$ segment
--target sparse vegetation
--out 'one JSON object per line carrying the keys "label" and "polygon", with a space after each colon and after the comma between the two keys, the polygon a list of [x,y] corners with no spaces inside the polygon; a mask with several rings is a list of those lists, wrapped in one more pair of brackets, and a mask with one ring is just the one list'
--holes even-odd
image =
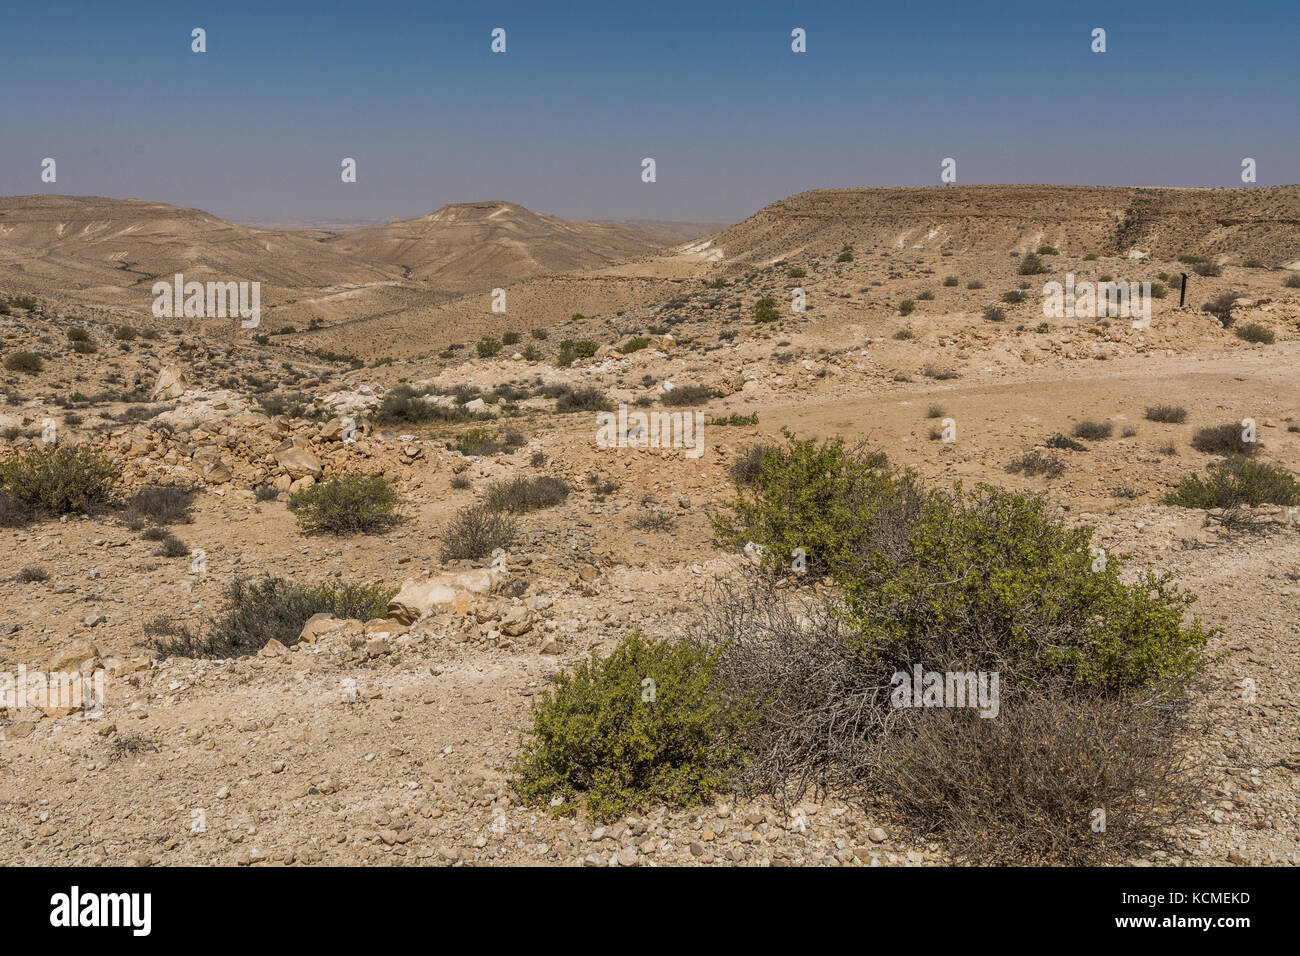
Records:
{"label": "sparse vegetation", "polygon": [[260,579],[237,577],[227,585],[223,609],[201,634],[196,634],[187,626],[169,620],[155,621],[145,634],[151,637],[158,656],[210,657],[229,658],[255,653],[274,640],[287,647],[297,643],[303,627],[309,618],[318,613],[363,621],[384,616],[392,591],[381,585],[335,584],[306,585],[275,577]]}

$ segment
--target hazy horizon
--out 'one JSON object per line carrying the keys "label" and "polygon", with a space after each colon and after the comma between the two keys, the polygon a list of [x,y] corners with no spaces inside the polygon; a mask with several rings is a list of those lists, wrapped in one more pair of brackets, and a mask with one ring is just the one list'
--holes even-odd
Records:
{"label": "hazy horizon", "polygon": [[[735,222],[788,195],[818,188],[938,185],[941,159],[957,159],[957,184],[1241,187],[1241,159],[1255,159],[1258,186],[1300,183],[1300,141],[1294,117],[1300,74],[1292,46],[1300,10],[1279,2],[1245,3],[1228,10],[1211,3],[1099,4],[1077,11],[1016,2],[990,12],[951,2],[872,11],[855,4],[660,4],[653,11],[596,4],[482,4],[472,8],[377,1],[358,9],[344,4],[161,3],[151,0],[119,9],[81,2],[10,10],[3,41],[10,91],[1,104],[0,193],[91,195],[167,202],[248,224],[372,223],[421,217],[448,203],[497,199],[563,218]],[[357,182],[340,182],[342,158],[357,159]],[[207,53],[190,52],[193,27],[206,29]],[[58,161],[56,183],[39,179],[44,156]],[[791,52],[791,29],[807,31],[807,53]],[[1092,29],[1106,29],[1106,53],[1090,52]],[[656,160],[656,183],[641,182],[642,158]],[[496,27],[506,29],[506,53],[489,49]]]}

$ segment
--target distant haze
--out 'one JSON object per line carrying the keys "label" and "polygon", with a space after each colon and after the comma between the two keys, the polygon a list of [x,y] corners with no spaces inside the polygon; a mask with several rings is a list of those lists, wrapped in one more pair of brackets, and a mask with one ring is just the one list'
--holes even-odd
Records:
{"label": "distant haze", "polygon": [[[914,4],[629,3],[227,2],[215,5],[148,1],[8,5],[0,45],[6,88],[0,103],[0,195],[48,193],[140,198],[197,208],[243,223],[341,228],[423,216],[448,203],[501,199],[565,219],[735,222],[792,193],[828,186],[938,185],[941,159],[957,159],[957,182],[1241,187],[1241,159],[1255,159],[1259,186],[1299,182],[1300,6],[1293,2],[1087,4],[930,2]],[[358,182],[340,182],[342,158],[357,159]],[[190,52],[192,28],[207,30],[207,53]],[[39,180],[44,157],[57,160],[57,183]],[[490,52],[491,30],[506,29],[506,53]],[[1107,52],[1090,52],[1092,29],[1106,29]],[[807,31],[807,53],[790,51],[795,26]],[[640,181],[644,157],[656,159],[657,182]]]}

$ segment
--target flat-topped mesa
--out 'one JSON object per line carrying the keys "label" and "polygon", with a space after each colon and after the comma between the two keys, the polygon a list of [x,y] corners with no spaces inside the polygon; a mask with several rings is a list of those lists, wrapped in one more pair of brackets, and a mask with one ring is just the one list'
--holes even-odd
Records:
{"label": "flat-topped mesa", "polygon": [[1136,248],[1160,259],[1186,255],[1231,257],[1233,262],[1254,258],[1270,265],[1293,265],[1300,257],[1300,186],[1217,189],[1048,186],[953,186],[816,190],[795,195],[766,206],[755,215],[713,237],[714,244],[725,250],[727,263],[762,264],[792,253],[834,255],[847,243],[861,250],[880,248],[960,252],[1029,252],[1046,243],[1070,254],[1126,255]]}

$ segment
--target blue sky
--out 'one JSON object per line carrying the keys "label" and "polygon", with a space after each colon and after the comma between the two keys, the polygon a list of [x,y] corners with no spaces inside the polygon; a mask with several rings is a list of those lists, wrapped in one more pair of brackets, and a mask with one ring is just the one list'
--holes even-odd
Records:
{"label": "blue sky", "polygon": [[[941,159],[957,158],[959,183],[1239,186],[1242,157],[1257,159],[1259,185],[1300,183],[1300,2],[899,3],[572,2],[243,2],[7,2],[0,22],[0,195],[50,192],[146,198],[205,209],[236,221],[412,217],[454,201],[505,199],[569,218],[740,219],[775,199],[807,189],[838,186],[937,184]],[[358,183],[341,184],[339,164],[344,156],[358,159]],[[58,162],[58,183],[42,184],[39,163],[48,155]],[[640,162],[647,155],[657,162],[657,183],[641,183]],[[190,30],[206,28],[208,52],[191,53]],[[1107,29],[1107,53],[1090,52],[1092,28]],[[808,52],[791,53],[790,31],[805,28]],[[507,30],[507,53],[489,51],[494,27]]]}

